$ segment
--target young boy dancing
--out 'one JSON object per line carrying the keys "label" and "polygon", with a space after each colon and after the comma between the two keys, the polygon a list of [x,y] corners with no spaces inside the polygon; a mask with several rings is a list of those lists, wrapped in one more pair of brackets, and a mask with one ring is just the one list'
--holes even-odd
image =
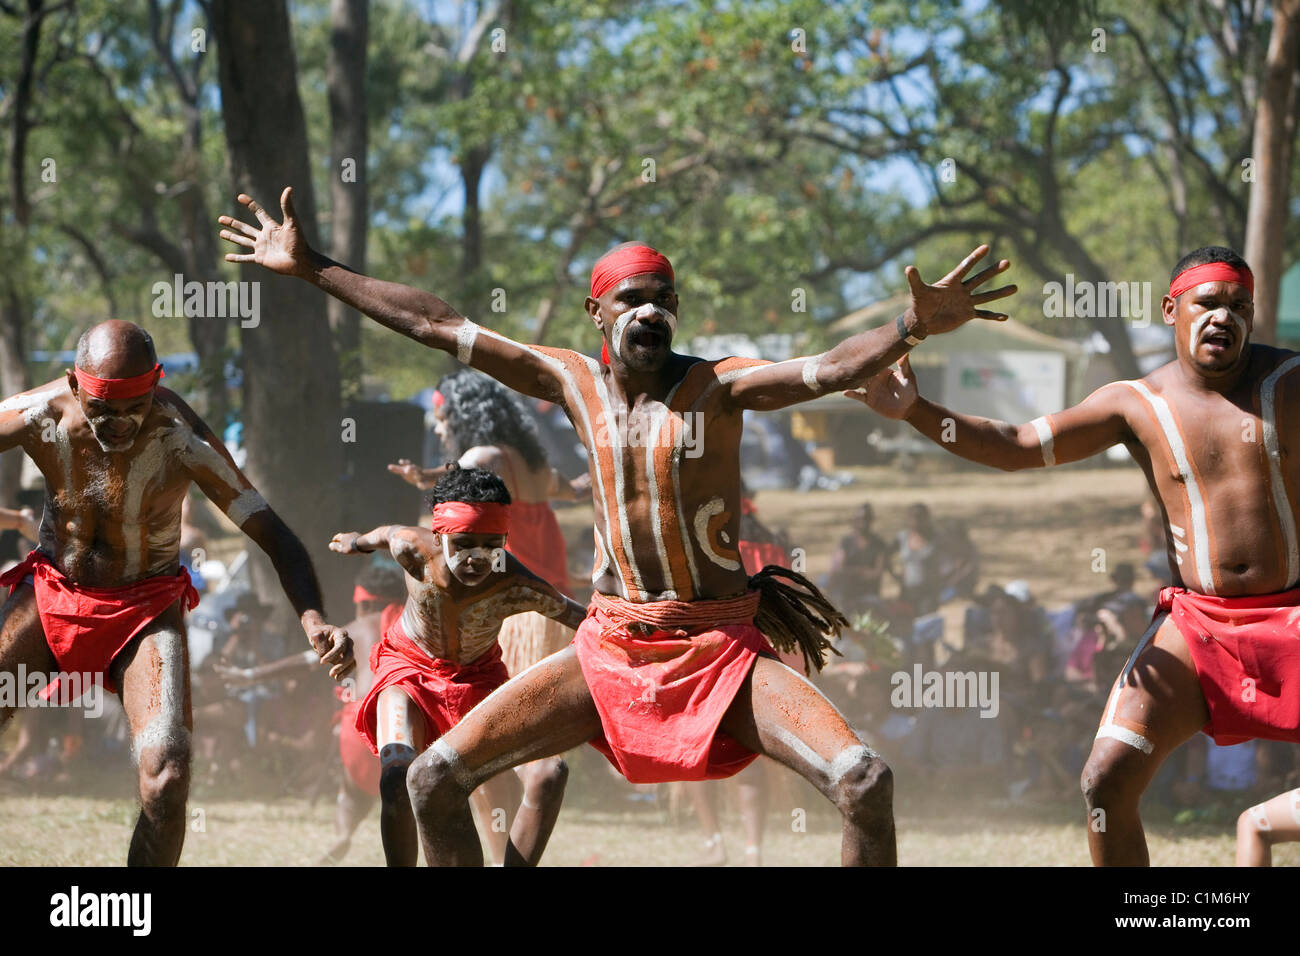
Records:
{"label": "young boy dancing", "polygon": [[[408,600],[369,655],[374,681],[357,714],[356,727],[380,759],[381,832],[388,865],[415,865],[417,857],[417,830],[406,786],[407,768],[416,757],[508,679],[497,638],[504,618],[531,610],[576,629],[587,613],[504,551],[509,522],[510,495],[500,477],[483,469],[454,467],[432,488],[432,529],[395,525],[381,527],[367,533],[341,532],[332,539],[330,549],[345,555],[387,550],[406,573]],[[553,758],[525,783],[523,801],[510,833],[505,865],[536,865],[557,819],[568,770],[560,758]],[[500,780],[483,785],[491,819],[499,808]]]}

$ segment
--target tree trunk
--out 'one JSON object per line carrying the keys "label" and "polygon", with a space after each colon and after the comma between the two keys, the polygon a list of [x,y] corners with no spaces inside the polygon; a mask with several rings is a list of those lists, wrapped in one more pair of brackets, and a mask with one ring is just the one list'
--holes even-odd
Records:
{"label": "tree trunk", "polygon": [[1293,80],[1300,58],[1300,0],[1274,0],[1272,28],[1256,114],[1252,147],[1254,178],[1250,189],[1244,255],[1254,274],[1254,327],[1252,339],[1269,344],[1276,340],[1279,297],[1283,265],[1285,227],[1287,223],[1291,157],[1295,132],[1291,119],[1294,96]]}
{"label": "tree trunk", "polygon": [[[368,184],[366,172],[368,149],[368,119],[366,89],[368,30],[368,0],[331,0],[331,41],[327,71],[331,128],[331,258],[364,272],[368,218]],[[329,298],[329,319],[339,354],[342,391],[346,400],[361,396],[361,315],[333,297]]]}
{"label": "tree trunk", "polygon": [[[260,283],[260,322],[254,327],[241,327],[245,443],[249,477],[305,544],[320,574],[330,615],[338,619],[349,606],[350,593],[342,587],[350,572],[326,548],[339,516],[338,483],[342,469],[342,441],[347,437],[341,418],[338,361],[325,327],[326,303],[322,292],[300,280],[274,275],[254,265],[241,266],[242,281]],[[287,184],[295,186],[295,203],[309,242],[316,246],[316,211],[310,171],[306,125],[297,88],[296,63],[285,0],[260,0],[256,3],[214,0],[211,17],[218,46],[222,113],[234,187],[255,196],[278,219],[280,193]],[[256,580],[259,594],[282,603],[269,564],[258,555]]]}

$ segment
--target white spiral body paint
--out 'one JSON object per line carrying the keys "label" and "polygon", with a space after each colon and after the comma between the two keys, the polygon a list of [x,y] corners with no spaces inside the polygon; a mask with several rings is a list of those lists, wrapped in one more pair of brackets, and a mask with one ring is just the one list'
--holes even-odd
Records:
{"label": "white spiral body paint", "polygon": [[1040,444],[1044,466],[1051,467],[1056,464],[1054,453],[1054,436],[1049,419],[1045,416],[1032,419],[1031,423],[1037,435]]}
{"label": "white spiral body paint", "polygon": [[173,749],[189,751],[191,733],[184,723],[184,704],[185,668],[184,639],[178,631],[165,628],[154,632],[142,640],[152,642],[161,662],[158,690],[159,696],[159,711],[132,740],[133,757],[138,766],[144,751],[159,748],[165,750]]}
{"label": "white spiral body paint", "polygon": [[742,567],[739,561],[719,555],[713,548],[708,535],[708,524],[711,518],[721,513],[725,508],[725,504],[722,498],[715,496],[697,509],[694,519],[694,528],[696,540],[704,553],[713,563],[726,570],[733,571]]}
{"label": "white spiral body paint", "polygon": [[1215,594],[1211,559],[1209,549],[1208,522],[1202,495],[1192,470],[1183,439],[1166,400],[1153,392],[1143,381],[1125,381],[1121,383],[1135,390],[1148,404],[1155,414],[1187,492],[1192,528],[1192,544],[1197,574],[1202,592],[1208,595]]}
{"label": "white spiral body paint", "polygon": [[457,360],[463,365],[468,365],[472,357],[473,349],[480,327],[466,318],[457,329],[456,334]]}
{"label": "white spiral body paint", "polygon": [[1282,363],[1264,379],[1260,387],[1262,434],[1269,468],[1270,484],[1274,506],[1286,551],[1286,589],[1292,588],[1300,575],[1300,545],[1297,540],[1297,531],[1295,519],[1282,474],[1277,426],[1276,403],[1276,386],[1282,377],[1300,365],[1300,356],[1295,356]]}

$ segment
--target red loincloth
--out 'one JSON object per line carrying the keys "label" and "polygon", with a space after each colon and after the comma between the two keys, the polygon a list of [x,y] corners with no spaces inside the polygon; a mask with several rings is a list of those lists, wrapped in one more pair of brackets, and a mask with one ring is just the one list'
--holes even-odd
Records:
{"label": "red loincloth", "polygon": [[517,502],[511,504],[511,522],[505,549],[513,555],[533,573],[545,580],[567,596],[571,596],[568,579],[566,542],[555,514],[546,501],[529,503]]}
{"label": "red loincloth", "polygon": [[508,679],[499,644],[494,643],[491,649],[472,662],[461,664],[431,657],[404,633],[399,615],[385,631],[383,638],[372,647],[369,663],[375,682],[360,705],[354,724],[373,754],[377,754],[377,710],[379,694],[387,687],[398,686],[410,697],[426,720],[425,742],[426,746],[455,726],[469,711]]}
{"label": "red loincloth", "polygon": [[1257,738],[1300,742],[1300,588],[1272,595],[1225,598],[1196,593],[1170,586],[1160,592],[1158,610],[1167,610],[1189,647],[1211,718],[1202,730],[1222,746]]}
{"label": "red loincloth", "polygon": [[[601,719],[603,734],[590,741],[632,783],[725,778],[739,772],[758,755],[719,729],[719,724],[759,653],[776,656],[770,644],[752,622],[759,595],[754,591],[738,599],[686,602],[669,601],[638,605],[597,593],[573,641],[585,679]],[[647,619],[660,629],[648,634],[629,627],[634,621]]]}
{"label": "red loincloth", "polygon": [[[41,551],[31,551],[25,560],[0,576],[0,585],[7,585],[12,593],[28,575],[33,575],[36,603],[46,641],[61,672],[102,674],[104,687],[113,694],[117,690],[108,674],[112,662],[142,629],[180,599],[186,612],[200,600],[186,568],[181,567],[175,575],[157,576],[119,587],[84,587],[68,580]],[[57,690],[59,681],[53,680],[40,694],[46,700]]]}
{"label": "red loincloth", "polygon": [[335,714],[335,720],[339,722],[339,752],[344,771],[355,787],[370,796],[378,796],[381,771],[380,764],[375,754],[371,752],[364,737],[356,730],[356,717],[361,708],[361,702],[353,701],[344,704]]}

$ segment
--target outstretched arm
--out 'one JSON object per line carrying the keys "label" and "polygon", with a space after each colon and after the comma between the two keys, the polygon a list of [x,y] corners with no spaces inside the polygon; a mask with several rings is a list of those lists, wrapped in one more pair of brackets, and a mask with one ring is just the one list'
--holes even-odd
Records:
{"label": "outstretched arm", "polygon": [[344,555],[385,551],[414,578],[423,581],[426,562],[432,553],[433,543],[432,533],[422,528],[400,525],[379,526],[367,533],[341,532],[335,534],[329,545],[331,550]]}
{"label": "outstretched arm", "polygon": [[1103,386],[1075,407],[1019,425],[955,412],[919,396],[910,363],[905,357],[896,368],[879,373],[865,388],[844,393],[863,402],[885,417],[906,421],[927,438],[961,458],[1009,471],[1062,464],[1087,458],[1133,437],[1124,412],[1126,389],[1115,383]]}
{"label": "outstretched arm", "polygon": [[279,274],[294,276],[310,282],[383,325],[422,344],[454,354],[461,363],[477,368],[518,392],[554,401],[560,397],[559,380],[540,352],[468,321],[440,297],[412,287],[364,276],[310,248],[293,209],[291,187],[286,187],[281,196],[283,222],[276,222],[255,200],[243,193],[237,198],[258,218],[260,229],[226,215],[217,219],[224,227],[221,237],[251,251],[240,254],[226,254],[226,261],[259,264]]}
{"label": "outstretched arm", "polygon": [[299,539],[270,507],[238,467],[221,441],[185,402],[169,390],[159,388],[158,400],[173,409],[189,427],[189,436],[180,458],[190,477],[217,507],[268,555],[275,569],[285,594],[298,615],[305,634],[334,679],[339,680],[356,668],[346,630],[329,625],[323,617],[321,592],[309,555]]}
{"label": "outstretched arm", "polygon": [[913,265],[904,270],[911,290],[911,305],[895,322],[855,335],[822,354],[753,367],[744,371],[730,385],[731,402],[741,408],[765,410],[781,408],[835,391],[859,387],[907,353],[926,336],[953,330],[973,318],[1005,320],[1008,315],[975,307],[1016,293],[1015,285],[978,293],[977,288],[1010,266],[1005,259],[967,279],[966,275],[988,251],[988,245],[981,245],[944,278],[932,285],[924,283]]}

